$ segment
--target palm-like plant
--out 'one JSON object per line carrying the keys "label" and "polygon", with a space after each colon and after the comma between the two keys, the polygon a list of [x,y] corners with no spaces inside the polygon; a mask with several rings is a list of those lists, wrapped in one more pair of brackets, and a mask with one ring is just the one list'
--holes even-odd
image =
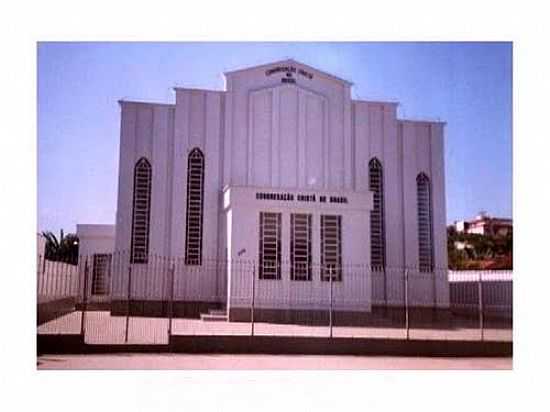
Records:
{"label": "palm-like plant", "polygon": [[47,231],[42,233],[46,240],[45,251],[45,258],[54,261],[62,261],[73,264],[77,264],[78,258],[78,250],[79,246],[78,237],[74,234],[69,234],[65,236],[61,228],[59,239],[50,231]]}

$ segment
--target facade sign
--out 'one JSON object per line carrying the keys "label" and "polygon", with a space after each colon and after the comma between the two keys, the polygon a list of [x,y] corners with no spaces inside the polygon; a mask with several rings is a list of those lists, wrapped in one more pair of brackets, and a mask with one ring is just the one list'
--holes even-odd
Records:
{"label": "facade sign", "polygon": [[287,201],[310,202],[329,203],[333,203],[348,204],[348,199],[344,196],[331,196],[311,194],[299,194],[295,195],[291,193],[276,193],[256,192],[256,200],[264,200]]}
{"label": "facade sign", "polygon": [[266,70],[265,75],[269,76],[276,73],[283,72],[287,75],[281,79],[281,83],[295,83],[296,81],[292,74],[298,73],[298,74],[307,78],[311,80],[313,78],[313,74],[303,69],[298,69],[294,66],[276,66],[276,67]]}

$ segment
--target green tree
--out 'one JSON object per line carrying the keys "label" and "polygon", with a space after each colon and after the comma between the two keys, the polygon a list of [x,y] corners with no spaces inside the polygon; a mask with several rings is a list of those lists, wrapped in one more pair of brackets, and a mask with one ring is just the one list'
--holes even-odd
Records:
{"label": "green tree", "polygon": [[74,234],[70,234],[64,235],[62,228],[58,239],[51,231],[46,231],[42,233],[46,240],[45,251],[45,258],[54,261],[62,261],[73,264],[78,264],[79,238]]}
{"label": "green tree", "polygon": [[[487,264],[494,264],[498,261],[498,266],[504,269],[511,268],[512,263],[513,241],[513,236],[511,232],[505,236],[458,233],[454,226],[447,226],[447,244],[449,268],[454,270],[465,269],[477,269],[482,268]],[[456,249],[456,242],[464,242],[465,248],[461,250]]]}

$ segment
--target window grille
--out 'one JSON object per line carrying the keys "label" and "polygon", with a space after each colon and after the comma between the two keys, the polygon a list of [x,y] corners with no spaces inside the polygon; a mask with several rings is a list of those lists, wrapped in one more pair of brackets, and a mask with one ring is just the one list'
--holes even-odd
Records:
{"label": "window grille", "polygon": [[432,220],[431,193],[430,180],[424,173],[420,173],[417,177],[417,203],[418,225],[419,262],[419,270],[422,272],[433,272],[433,243]]}
{"label": "window grille", "polygon": [[108,295],[109,293],[110,276],[111,264],[111,254],[94,254],[93,257],[92,284],[92,295]]}
{"label": "window grille", "polygon": [[309,214],[291,214],[291,243],[290,247],[291,261],[291,280],[311,280],[312,242],[311,243],[312,233],[312,216]]}
{"label": "window grille", "polygon": [[152,169],[150,164],[147,159],[141,158],[136,164],[134,172],[133,214],[132,221],[131,254],[131,263],[148,263],[149,241],[149,230],[152,175]]}
{"label": "window grille", "polygon": [[342,260],[341,256],[342,252],[341,227],[341,216],[337,215],[321,215],[321,280],[326,281],[330,280],[331,276],[333,281],[342,281]]}
{"label": "window grille", "polygon": [[373,270],[384,270],[385,264],[385,236],[384,213],[384,197],[383,174],[382,166],[377,158],[373,158],[369,163],[369,190],[373,192],[373,208],[370,213],[371,247],[371,265]]}
{"label": "window grille", "polygon": [[202,265],[203,210],[204,194],[204,156],[200,149],[196,148],[190,152],[188,159],[187,188],[187,205],[186,228],[186,240],[185,259],[186,265]]}
{"label": "window grille", "polygon": [[260,212],[259,243],[259,279],[281,279],[281,213],[276,213]]}

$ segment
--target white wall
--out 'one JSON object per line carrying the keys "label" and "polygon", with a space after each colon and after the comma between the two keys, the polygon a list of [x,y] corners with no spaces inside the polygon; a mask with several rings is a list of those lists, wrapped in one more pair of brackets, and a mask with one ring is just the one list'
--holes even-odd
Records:
{"label": "white wall", "polygon": [[79,260],[78,265],[80,276],[79,296],[81,295],[84,287],[84,278],[85,268],[88,267],[87,292],[88,297],[91,295],[94,265],[94,254],[113,254],[115,250],[115,225],[93,224],[77,224],[77,230],[76,234],[79,239]]}
{"label": "white wall", "polygon": [[[402,175],[403,187],[402,198],[403,214],[404,264],[410,268],[418,268],[418,232],[417,209],[417,193],[416,178],[419,173],[424,173],[429,177],[431,184],[434,260],[436,276],[423,282],[417,282],[418,291],[412,293],[412,298],[425,305],[435,304],[442,307],[448,307],[449,293],[447,277],[446,216],[444,170],[443,158],[444,154],[443,143],[443,133],[444,125],[439,123],[405,120],[398,120],[398,136],[402,149]],[[411,277],[415,278],[422,277],[416,270],[411,270]]]}
{"label": "white wall", "polygon": [[513,304],[513,271],[509,270],[480,271],[473,270],[469,271],[449,271],[448,277],[451,294],[451,306],[459,308],[468,308],[477,310],[479,303],[479,281],[482,285],[483,308],[487,309],[497,309],[511,313]]}
{"label": "white wall", "polygon": [[37,275],[37,289],[38,303],[68,297],[74,297],[78,295],[79,283],[78,266],[56,261],[49,261],[42,257],[38,260]]}
{"label": "white wall", "polygon": [[[328,282],[321,282],[319,269],[320,257],[320,215],[325,214],[338,214],[342,216],[342,246],[343,278],[342,282],[332,282],[336,308],[352,310],[370,310],[371,284],[368,269],[370,262],[369,255],[362,252],[364,247],[369,247],[370,242],[368,213],[372,207],[372,195],[368,193],[319,191],[287,191],[295,195],[294,201],[284,201],[256,199],[256,192],[265,192],[264,188],[232,187],[225,190],[227,222],[231,232],[231,243],[229,249],[229,255],[234,266],[228,268],[231,288],[229,307],[249,307],[252,296],[252,262],[258,262],[259,254],[258,246],[259,212],[273,212],[282,214],[281,244],[282,248],[281,261],[290,263],[290,213],[312,213],[312,261],[314,268],[311,281],[291,281],[287,263],[283,267],[280,280],[259,280],[256,272],[255,279],[256,301],[257,307],[272,308],[307,308],[312,309],[326,307],[329,301]],[[317,202],[300,202],[296,200],[298,193],[332,196],[347,196],[348,204],[323,203]],[[276,190],[268,190],[267,193],[276,193]],[[238,254],[245,249],[245,254]],[[293,296],[286,300],[282,298]]]}
{"label": "white wall", "polygon": [[[351,114],[350,83],[334,77],[300,63],[290,60],[284,62],[227,73],[226,118],[225,122],[224,185],[284,188],[322,188],[326,190],[352,189],[353,167],[351,132]],[[295,73],[295,84],[281,83],[284,73],[266,74],[268,68],[281,65],[289,65],[313,74],[313,79]]]}
{"label": "white wall", "polygon": [[175,111],[173,105],[168,105],[128,102],[120,102],[121,112],[121,129],[118,194],[116,224],[116,239],[115,243],[117,251],[128,251],[130,247],[132,211],[134,166],[141,157],[145,157],[152,164],[152,185],[150,225],[150,253],[170,254],[170,232],[173,222],[170,221],[172,204],[173,164],[175,155],[173,145],[174,115]]}
{"label": "white wall", "polygon": [[[224,97],[223,92],[178,88],[176,90],[175,151],[172,208],[172,241],[171,256],[182,257],[185,253],[186,203],[188,154],[195,148],[199,148],[205,156],[204,182],[202,258],[204,262],[223,258],[219,237],[221,226],[220,218],[221,186],[223,166],[222,146],[223,134],[222,110]],[[208,301],[220,300],[224,290],[219,280],[220,276],[215,270],[196,268],[189,268],[189,273],[201,273],[201,281],[195,298],[208,296]],[[184,280],[183,270],[176,273],[176,285],[180,285]],[[181,294],[184,286],[176,289],[176,294]],[[191,285],[185,293],[190,294]]]}
{"label": "white wall", "polygon": [[76,234],[79,239],[79,255],[82,257],[90,256],[96,253],[113,253],[115,244],[115,225],[93,224],[77,224],[77,230]]}

